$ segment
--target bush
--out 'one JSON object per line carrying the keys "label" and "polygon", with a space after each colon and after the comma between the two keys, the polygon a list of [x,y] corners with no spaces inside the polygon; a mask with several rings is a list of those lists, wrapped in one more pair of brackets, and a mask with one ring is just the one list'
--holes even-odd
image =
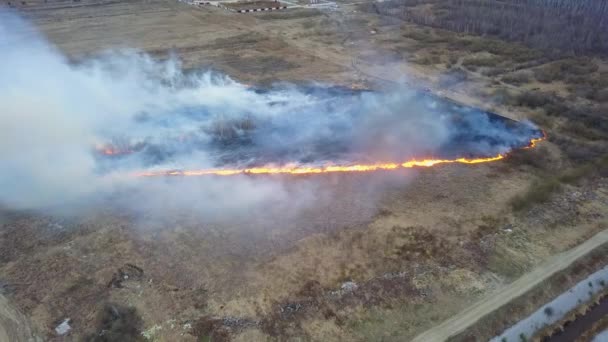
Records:
{"label": "bush", "polygon": [[518,73],[513,73],[506,75],[502,77],[502,81],[512,84],[517,85],[519,85],[530,82],[530,76],[528,73],[522,72],[516,72]]}
{"label": "bush", "polygon": [[519,196],[514,197],[511,201],[512,210],[519,211],[529,208],[536,203],[543,203],[549,200],[552,194],[559,190],[561,186],[560,182],[555,177],[549,177],[537,180],[532,183],[524,194]]}
{"label": "bush", "polygon": [[519,166],[524,165],[530,166],[538,170],[546,170],[550,168],[551,162],[549,155],[546,151],[545,146],[539,146],[538,148],[532,149],[526,149],[516,150],[511,153],[507,159],[508,164]]}
{"label": "bush", "polygon": [[533,70],[535,78],[540,82],[547,83],[559,80],[567,80],[568,83],[585,83],[589,78],[588,76],[598,70],[598,65],[589,58],[573,58],[558,61],[536,68]]}
{"label": "bush", "polygon": [[531,108],[542,107],[553,102],[554,95],[538,91],[532,91],[528,92],[524,92],[519,95],[515,100],[517,105],[522,106],[530,107]]}
{"label": "bush", "polygon": [[604,88],[606,89],[601,89],[592,91],[591,94],[587,97],[591,100],[598,102],[608,102],[608,88]]}
{"label": "bush", "polygon": [[467,80],[468,80],[468,73],[464,70],[458,67],[458,68],[449,69],[451,70],[440,77],[439,81],[440,87],[449,87],[454,86]]}
{"label": "bush", "polygon": [[98,317],[98,325],[97,332],[84,340],[94,342],[104,342],[123,341],[127,342],[144,341],[142,334],[141,336],[142,321],[135,308],[125,307],[115,304],[106,304],[103,308]]}
{"label": "bush", "polygon": [[434,55],[432,56],[427,56],[420,58],[416,59],[415,62],[416,63],[424,65],[430,65],[439,64],[441,61],[439,56]]}
{"label": "bush", "polygon": [[403,33],[403,36],[414,40],[422,42],[431,43],[433,42],[433,38],[429,31],[428,32],[416,29],[408,29],[407,31]]}
{"label": "bush", "polygon": [[592,127],[588,127],[581,122],[575,121],[574,122],[570,122],[564,127],[564,132],[571,134],[578,137],[594,141],[600,140],[605,138],[605,135],[600,132]]}
{"label": "bush", "polygon": [[574,139],[564,135],[553,135],[551,141],[558,145],[561,151],[567,156],[569,160],[575,163],[584,163],[593,161],[605,155],[605,147],[595,143],[591,143],[580,139]]}
{"label": "bush", "polygon": [[596,72],[599,68],[597,64],[590,59],[582,57],[584,58],[576,58],[568,59],[557,62],[557,64],[561,72],[573,75],[586,75],[590,73]]}
{"label": "bush", "polygon": [[608,173],[608,156],[602,156],[592,161],[582,165],[562,172],[556,176],[540,178],[533,182],[531,184],[524,194],[514,197],[511,201],[512,210],[519,211],[529,208],[536,203],[543,203],[550,199],[551,195],[561,189],[561,184],[566,183],[570,184],[575,183],[587,177],[596,176],[602,177]]}
{"label": "bush", "polygon": [[532,113],[531,120],[533,122],[538,126],[543,128],[546,129],[550,129],[554,127],[555,123],[555,121],[548,116],[543,113],[539,112],[534,112],[536,113]]}
{"label": "bush", "polygon": [[594,94],[595,91],[592,86],[591,86],[587,84],[579,84],[577,85],[571,85],[567,87],[568,91],[573,95],[576,97],[585,98],[591,98]]}
{"label": "bush", "polygon": [[511,103],[515,102],[514,99],[514,95],[507,89],[503,87],[497,87],[493,95],[493,100],[498,103]]}
{"label": "bush", "polygon": [[559,71],[547,66],[537,68],[533,69],[533,73],[536,80],[543,83],[548,83],[561,79],[561,75],[560,75]]}
{"label": "bush", "polygon": [[[482,74],[489,77],[494,77],[499,75],[505,73],[505,69],[500,67],[487,67],[486,69],[482,71]],[[493,80],[497,82],[494,84],[499,84],[501,83],[496,80]]]}
{"label": "bush", "polygon": [[564,172],[559,178],[560,181],[565,183],[572,184],[589,175],[594,171],[595,166],[593,164],[585,165],[570,169]]}
{"label": "bush", "polygon": [[468,68],[473,67],[490,67],[495,66],[501,63],[501,59],[499,57],[495,56],[490,56],[492,57],[479,57],[467,58],[463,60],[462,65]]}
{"label": "bush", "polygon": [[200,340],[205,341],[210,341],[221,342],[230,341],[230,336],[229,331],[225,328],[221,319],[208,316],[203,316],[198,319],[193,325],[192,329],[192,333]]}

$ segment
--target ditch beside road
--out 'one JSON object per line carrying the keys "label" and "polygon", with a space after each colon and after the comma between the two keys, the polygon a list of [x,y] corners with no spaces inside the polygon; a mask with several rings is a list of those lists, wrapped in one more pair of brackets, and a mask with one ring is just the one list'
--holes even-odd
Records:
{"label": "ditch beside road", "polygon": [[473,305],[437,326],[417,336],[412,342],[428,342],[443,341],[462,332],[485,316],[490,314],[494,311],[526,293],[556,273],[565,269],[581,258],[585,256],[595,249],[607,243],[608,243],[608,230],[604,230],[590,238],[590,239],[574,248],[554,256],[549,260],[497,292],[491,293],[488,297]]}

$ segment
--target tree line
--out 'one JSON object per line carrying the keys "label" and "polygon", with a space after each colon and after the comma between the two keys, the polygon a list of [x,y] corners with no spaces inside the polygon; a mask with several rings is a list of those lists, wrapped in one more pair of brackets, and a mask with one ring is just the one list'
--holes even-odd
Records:
{"label": "tree line", "polygon": [[608,55],[608,1],[604,0],[390,0],[367,5],[366,9],[382,15],[392,16],[415,23],[462,33],[497,37],[505,40],[520,42],[532,47],[549,50],[555,50],[563,53]]}

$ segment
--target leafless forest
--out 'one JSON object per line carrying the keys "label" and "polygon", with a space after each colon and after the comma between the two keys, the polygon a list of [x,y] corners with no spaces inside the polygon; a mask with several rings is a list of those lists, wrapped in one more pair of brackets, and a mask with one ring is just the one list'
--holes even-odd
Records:
{"label": "leafless forest", "polygon": [[371,4],[367,9],[382,15],[392,16],[418,24],[469,34],[492,36],[511,41],[522,42],[526,45],[562,53],[607,55],[608,51],[608,2],[601,0],[424,0],[393,0],[384,2]]}

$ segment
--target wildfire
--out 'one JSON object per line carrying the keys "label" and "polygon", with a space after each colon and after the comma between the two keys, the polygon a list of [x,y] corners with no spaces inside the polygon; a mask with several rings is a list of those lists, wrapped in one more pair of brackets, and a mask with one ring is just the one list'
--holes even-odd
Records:
{"label": "wildfire", "polygon": [[[227,176],[243,174],[291,174],[295,175],[302,174],[315,174],[345,172],[367,172],[385,170],[391,170],[424,167],[430,167],[440,164],[451,164],[455,163],[464,164],[476,164],[497,161],[505,158],[507,154],[499,154],[495,156],[480,158],[434,159],[412,160],[401,163],[386,163],[366,164],[344,165],[331,165],[315,167],[307,166],[290,165],[275,167],[258,167],[239,169],[211,169],[189,170],[155,171],[141,172],[135,175],[145,177],[164,176],[203,176],[208,175]],[[528,145],[521,149],[528,149],[536,147],[538,143],[546,139],[546,135],[544,131],[541,137],[531,139]]]}
{"label": "wildfire", "polygon": [[126,143],[120,143],[116,144],[110,143],[99,145],[95,146],[94,149],[96,153],[101,154],[107,156],[121,156],[135,153],[139,151],[144,147],[143,143],[132,144]]}
{"label": "wildfire", "polygon": [[402,163],[359,164],[342,166],[338,165],[322,166],[318,167],[298,166],[266,167],[259,167],[240,169],[213,169],[191,170],[155,171],[136,173],[137,176],[151,177],[156,176],[202,176],[209,175],[228,176],[240,174],[290,174],[294,175],[303,174],[315,174],[345,172],[365,172],[385,170],[391,170],[420,167],[430,167],[439,164],[454,163],[473,164],[489,162],[503,159],[505,155],[500,154],[493,157],[469,159],[465,158],[451,159],[435,159],[413,160]]}
{"label": "wildfire", "polygon": [[130,151],[125,151],[114,149],[110,147],[105,147],[107,148],[99,149],[98,152],[100,153],[109,156],[115,155],[119,155],[128,154],[132,152]]}
{"label": "wildfire", "polygon": [[522,148],[524,149],[530,149],[536,147],[537,144],[547,138],[546,132],[543,129],[542,132],[542,136],[538,138],[534,138],[530,140],[529,144],[526,146]]}

